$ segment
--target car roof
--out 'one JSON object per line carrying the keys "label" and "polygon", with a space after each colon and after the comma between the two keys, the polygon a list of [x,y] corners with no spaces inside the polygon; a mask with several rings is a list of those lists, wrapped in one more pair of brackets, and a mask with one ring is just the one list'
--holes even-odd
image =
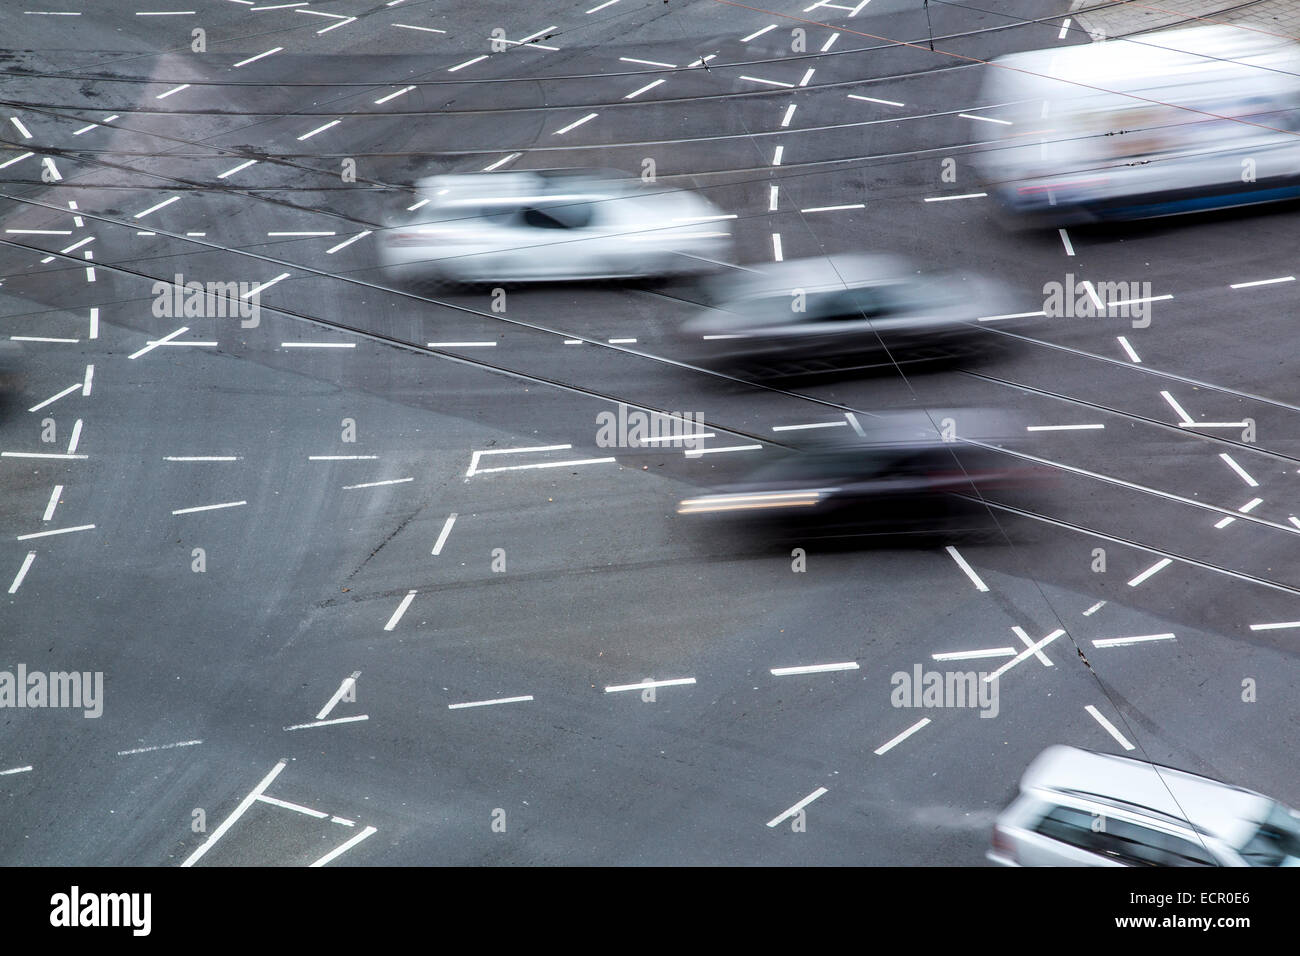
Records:
{"label": "car roof", "polygon": [[774,295],[789,295],[792,289],[799,288],[810,294],[858,288],[885,283],[918,280],[917,271],[904,259],[893,255],[873,254],[869,255],[841,255],[803,258],[749,267],[743,275],[727,276],[719,281],[719,292],[725,297],[753,298]]}
{"label": "car roof", "polygon": [[1168,823],[1178,823],[1218,837],[1233,846],[1241,846],[1262,820],[1273,801],[1261,794],[1187,772],[1121,756],[1093,752],[1059,744],[1045,749],[1031,764],[1021,779],[1021,789],[1096,799],[1142,813],[1146,811]]}
{"label": "car roof", "polygon": [[553,199],[577,195],[603,197],[620,191],[618,187],[629,178],[616,170],[592,168],[573,168],[526,171],[488,172],[437,175],[421,178],[416,184],[418,196],[443,204],[464,201],[481,203],[495,200],[526,200]]}

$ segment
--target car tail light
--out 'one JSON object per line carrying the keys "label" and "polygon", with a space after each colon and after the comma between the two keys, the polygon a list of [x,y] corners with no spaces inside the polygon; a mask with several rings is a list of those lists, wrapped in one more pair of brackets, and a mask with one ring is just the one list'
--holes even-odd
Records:
{"label": "car tail light", "polygon": [[993,830],[992,845],[994,852],[1011,860],[1016,862],[1015,844],[1008,833],[999,826],[995,825]]}

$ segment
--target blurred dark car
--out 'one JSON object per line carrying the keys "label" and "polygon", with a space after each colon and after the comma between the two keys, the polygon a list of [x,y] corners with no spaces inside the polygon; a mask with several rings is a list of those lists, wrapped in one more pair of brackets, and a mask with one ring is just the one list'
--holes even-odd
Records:
{"label": "blurred dark car", "polygon": [[711,289],[714,305],[687,322],[681,329],[694,356],[703,364],[756,379],[851,372],[922,363],[934,364],[986,357],[1005,347],[1006,339],[977,325],[977,318],[1010,312],[1006,294],[993,282],[969,275],[923,275],[905,259],[883,255],[852,255],[793,260],[755,268],[717,281]]}

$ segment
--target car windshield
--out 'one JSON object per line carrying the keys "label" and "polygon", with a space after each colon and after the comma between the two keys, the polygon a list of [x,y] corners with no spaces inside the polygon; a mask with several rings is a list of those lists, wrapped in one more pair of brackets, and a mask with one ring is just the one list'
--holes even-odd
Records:
{"label": "car windshield", "polygon": [[1300,819],[1294,811],[1280,804],[1274,804],[1270,812],[1258,829],[1239,851],[1244,860],[1251,866],[1272,867],[1287,865],[1300,865]]}

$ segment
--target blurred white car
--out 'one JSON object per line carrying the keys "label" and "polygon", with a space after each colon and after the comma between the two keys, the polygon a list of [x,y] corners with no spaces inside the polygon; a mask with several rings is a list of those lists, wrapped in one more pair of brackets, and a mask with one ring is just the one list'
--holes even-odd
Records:
{"label": "blurred white car", "polygon": [[1040,753],[1021,778],[1019,796],[997,819],[988,860],[1009,866],[1300,866],[1300,814],[1266,796],[1197,775],[1125,757],[1096,753],[1065,746],[1053,746]]}
{"label": "blurred white car", "polygon": [[683,190],[631,180],[613,171],[580,169],[433,176],[417,182],[417,197],[424,202],[409,221],[388,226],[379,242],[381,260],[390,279],[432,282],[483,283],[648,277],[712,272],[731,252],[730,218],[702,198]]}

